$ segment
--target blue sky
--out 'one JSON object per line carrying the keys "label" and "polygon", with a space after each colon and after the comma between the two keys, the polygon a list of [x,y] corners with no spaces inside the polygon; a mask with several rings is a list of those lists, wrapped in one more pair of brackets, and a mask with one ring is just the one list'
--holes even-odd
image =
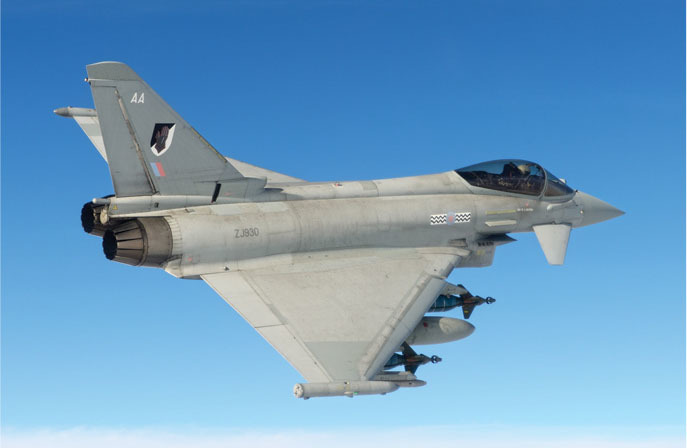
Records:
{"label": "blue sky", "polygon": [[[210,431],[231,439],[236,434],[335,434],[339,431],[398,435],[407,426],[449,437],[459,433],[474,446],[497,446],[504,440],[535,441],[615,441],[626,447],[645,439],[653,446],[684,444],[685,396],[685,6],[680,1],[470,1],[458,2],[326,1],[140,2],[62,2],[6,0],[2,4],[2,418],[9,446],[39,445],[62,431],[74,442],[119,431],[142,443],[150,437]],[[602,199],[627,212],[619,219],[573,231],[565,267],[548,266],[532,234],[514,235],[519,242],[499,248],[492,268],[456,270],[450,277],[478,294],[497,297],[497,304],[477,309],[470,321],[478,328],[466,341],[422,348],[445,362],[419,370],[429,386],[380,397],[294,400],[290,388],[302,378],[203,282],[178,280],[159,270],[135,268],[106,261],[98,239],[82,232],[79,220],[82,203],[113,191],[106,166],[75,123],[51,113],[64,105],[93,107],[84,65],[105,60],[125,61],[224,155],[309,180],[352,180],[437,173],[486,160],[511,157],[535,160],[579,189]]]}

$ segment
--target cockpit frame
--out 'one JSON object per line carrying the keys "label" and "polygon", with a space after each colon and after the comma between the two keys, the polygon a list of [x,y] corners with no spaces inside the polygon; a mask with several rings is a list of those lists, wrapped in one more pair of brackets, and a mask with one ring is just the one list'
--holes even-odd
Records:
{"label": "cockpit frame", "polygon": [[536,163],[518,159],[504,159],[480,163],[455,170],[466,182],[475,187],[531,197],[545,198],[551,200],[559,200],[568,199],[576,192],[563,181]]}

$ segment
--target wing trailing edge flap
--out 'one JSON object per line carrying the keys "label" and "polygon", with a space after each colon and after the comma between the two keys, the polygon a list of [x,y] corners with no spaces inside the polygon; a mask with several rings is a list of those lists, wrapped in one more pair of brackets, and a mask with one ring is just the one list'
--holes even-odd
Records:
{"label": "wing trailing edge flap", "polygon": [[459,249],[366,249],[331,251],[294,255],[291,263],[247,270],[203,275],[203,279],[246,320],[295,368],[310,382],[369,380],[380,371],[386,361],[402,344],[445,286],[444,282],[463,252]]}

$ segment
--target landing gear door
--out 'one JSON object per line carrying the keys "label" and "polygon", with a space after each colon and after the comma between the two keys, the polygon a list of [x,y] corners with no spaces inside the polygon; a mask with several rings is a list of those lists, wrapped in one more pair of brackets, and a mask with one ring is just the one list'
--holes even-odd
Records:
{"label": "landing gear door", "polygon": [[480,242],[478,247],[472,251],[468,257],[463,258],[458,267],[485,267],[490,266],[493,262],[495,251],[495,246],[493,242]]}

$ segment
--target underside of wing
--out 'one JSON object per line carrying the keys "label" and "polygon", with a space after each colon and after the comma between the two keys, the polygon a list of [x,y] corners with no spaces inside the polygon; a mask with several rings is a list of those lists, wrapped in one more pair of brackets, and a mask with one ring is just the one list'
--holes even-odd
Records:
{"label": "underside of wing", "polygon": [[204,279],[310,382],[365,381],[372,379],[411,333],[444,286],[444,281],[461,257],[456,249],[434,248],[430,249],[357,249],[294,255],[289,262],[237,271],[203,275]]}

